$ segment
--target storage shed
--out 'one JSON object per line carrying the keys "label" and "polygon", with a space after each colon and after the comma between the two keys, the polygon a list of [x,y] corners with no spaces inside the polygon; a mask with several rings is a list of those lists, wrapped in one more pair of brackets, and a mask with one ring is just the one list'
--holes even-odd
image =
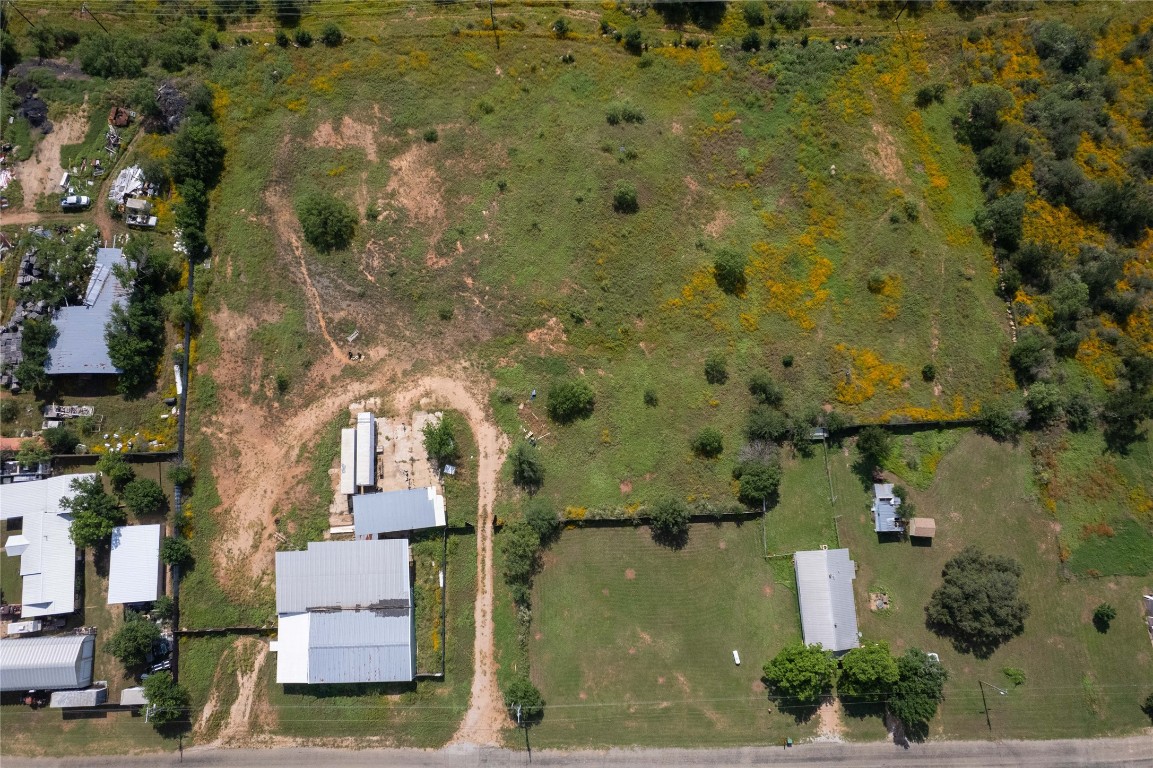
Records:
{"label": "storage shed", "polygon": [[80,690],[58,691],[51,693],[49,708],[66,708],[95,707],[107,703],[107,684],[101,683],[96,687],[87,688]]}
{"label": "storage shed", "polygon": [[894,484],[874,484],[874,499],[872,510],[874,515],[875,531],[879,533],[897,533],[901,532],[899,509],[902,500],[894,494]]}
{"label": "storage shed", "polygon": [[915,517],[909,520],[908,531],[909,537],[927,538],[931,538],[935,536],[936,527],[934,518]]}
{"label": "storage shed", "polygon": [[853,587],[855,576],[855,563],[849,559],[849,549],[821,550],[795,552],[794,560],[804,643],[817,644],[828,650],[838,654],[859,646],[859,635]]}
{"label": "storage shed", "polygon": [[163,579],[163,568],[160,558],[160,549],[164,526],[156,525],[123,526],[114,528],[111,541],[108,594],[108,605],[146,603],[154,601],[160,596]]}
{"label": "storage shed", "polygon": [[376,482],[375,464],[376,444],[376,429],[374,415],[370,412],[362,412],[357,416],[356,437],[356,485],[361,487],[374,486]]}
{"label": "storage shed", "polygon": [[355,532],[358,539],[385,534],[406,532],[446,526],[445,499],[434,486],[414,489],[357,495],[352,498]]}
{"label": "storage shed", "polygon": [[85,688],[92,683],[95,635],[63,635],[29,638],[0,638],[0,691],[64,690]]}
{"label": "storage shed", "polygon": [[356,428],[344,428],[341,432],[340,475],[340,493],[346,495],[354,494],[356,489],[355,475],[356,465]]}

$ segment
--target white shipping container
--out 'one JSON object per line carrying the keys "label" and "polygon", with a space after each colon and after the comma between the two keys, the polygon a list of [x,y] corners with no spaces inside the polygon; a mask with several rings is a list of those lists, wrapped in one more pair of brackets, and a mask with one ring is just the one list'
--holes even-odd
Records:
{"label": "white shipping container", "polygon": [[341,433],[340,476],[340,494],[350,495],[355,493],[356,445],[356,428],[344,428]]}
{"label": "white shipping container", "polygon": [[356,486],[374,486],[376,481],[375,472],[375,453],[376,441],[375,420],[372,412],[363,412],[358,415],[356,431]]}

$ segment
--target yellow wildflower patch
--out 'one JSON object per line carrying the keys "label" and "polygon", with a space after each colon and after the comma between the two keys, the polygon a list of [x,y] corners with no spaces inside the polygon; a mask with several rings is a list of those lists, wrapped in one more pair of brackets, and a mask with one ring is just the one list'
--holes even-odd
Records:
{"label": "yellow wildflower patch", "polygon": [[868,349],[858,349],[839,343],[834,348],[838,369],[843,377],[837,384],[835,390],[836,399],[843,404],[856,405],[862,403],[874,396],[878,386],[884,386],[891,390],[900,388],[905,377],[905,369],[899,365],[884,362],[878,353]]}
{"label": "yellow wildflower patch", "polygon": [[1022,239],[1048,246],[1070,258],[1075,258],[1079,252],[1082,245],[1104,245],[1106,236],[1098,230],[1088,225],[1066,206],[1054,207],[1042,198],[1038,197],[1031,200],[1026,204],[1022,227]]}
{"label": "yellow wildflower patch", "polygon": [[1101,339],[1095,330],[1079,344],[1075,357],[1088,371],[1106,386],[1111,388],[1115,386],[1123,366],[1120,358],[1109,343]]}

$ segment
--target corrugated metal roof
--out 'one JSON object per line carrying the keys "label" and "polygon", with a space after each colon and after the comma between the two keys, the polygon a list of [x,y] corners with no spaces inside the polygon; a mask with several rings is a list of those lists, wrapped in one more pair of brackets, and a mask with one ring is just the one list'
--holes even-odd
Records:
{"label": "corrugated metal roof", "polygon": [[160,593],[161,576],[160,549],[163,529],[160,524],[117,527],[113,529],[109,567],[108,604],[129,604],[155,601]]}
{"label": "corrugated metal roof", "polygon": [[0,691],[74,689],[87,687],[92,681],[92,677],[95,637],[91,635],[63,635],[32,638],[0,638]]}
{"label": "corrugated metal roof", "polygon": [[73,480],[98,477],[90,473],[81,475],[67,475],[25,483],[0,486],[0,504],[7,509],[11,500],[23,519],[22,535],[28,541],[20,557],[20,574],[23,578],[22,591],[22,617],[29,618],[66,614],[75,611],[76,550],[69,533],[71,518],[60,505],[60,499],[73,496],[70,485]]}
{"label": "corrugated metal roof", "polygon": [[356,453],[356,428],[344,428],[341,432],[340,477],[340,493],[347,495],[355,493],[356,486],[355,481]]}
{"label": "corrugated metal roof", "polygon": [[107,699],[107,688],[102,686],[98,688],[89,688],[81,690],[65,691],[56,691],[51,694],[49,708],[93,707],[106,703]]}
{"label": "corrugated metal roof", "polygon": [[895,496],[892,484],[874,484],[874,501],[872,507],[876,532],[881,533],[899,532],[903,529],[897,522],[900,516],[898,509],[901,503],[900,499]]}
{"label": "corrugated metal roof", "polygon": [[797,551],[794,558],[803,635],[805,644],[819,644],[827,650],[837,652],[846,651],[859,645],[857,617],[853,589],[856,565],[849,559],[849,549]]}
{"label": "corrugated metal roof", "polygon": [[376,439],[376,431],[375,418],[371,412],[363,412],[358,415],[356,430],[356,485],[361,486],[370,486],[375,485],[376,479],[375,471],[376,467],[375,457]]}
{"label": "corrugated metal roof", "polygon": [[411,681],[415,674],[415,641],[407,539],[387,540],[312,542],[304,552],[280,552],[276,557],[278,637],[272,648],[277,654],[277,683],[334,683]]}
{"label": "corrugated metal roof", "polygon": [[120,249],[100,248],[97,252],[96,264],[86,297],[85,305],[59,308],[53,321],[58,331],[57,337],[49,346],[49,358],[44,371],[49,375],[88,374],[117,374],[121,372],[110,361],[105,340],[105,327],[112,314],[113,307],[127,295],[127,291],[111,272],[113,265],[128,264]]}
{"label": "corrugated metal roof", "polygon": [[355,534],[358,538],[370,535],[416,530],[445,526],[445,500],[434,487],[358,495],[352,496]]}
{"label": "corrugated metal roof", "polygon": [[348,609],[411,604],[407,538],[390,540],[310,542],[305,551],[276,553],[276,593],[278,613],[296,613],[319,609]]}
{"label": "corrugated metal roof", "polygon": [[41,480],[34,480],[0,485],[0,520],[26,516],[35,513],[45,513],[58,514],[61,510],[59,503],[60,499],[71,496],[70,483],[76,478],[93,476],[89,475],[60,475]]}

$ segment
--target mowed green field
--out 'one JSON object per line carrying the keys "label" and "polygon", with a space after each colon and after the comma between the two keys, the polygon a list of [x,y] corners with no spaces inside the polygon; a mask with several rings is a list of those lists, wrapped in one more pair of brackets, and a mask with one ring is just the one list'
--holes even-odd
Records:
{"label": "mowed green field", "polygon": [[[529,644],[533,676],[548,704],[543,722],[532,730],[531,741],[537,747],[637,745],[694,746],[777,743],[785,737],[802,738],[813,733],[813,725],[798,725],[792,716],[776,713],[761,682],[761,666],[771,649],[800,637],[793,583],[777,581],[761,556],[761,524],[695,525],[686,549],[675,551],[653,544],[647,528],[569,530],[545,555],[545,565],[533,592],[533,634]],[[732,650],[738,650],[743,664],[735,667]]]}
{"label": "mowed green field", "polygon": [[[951,676],[939,717],[932,724],[930,737],[967,738],[1054,738],[1095,736],[1132,731],[1149,723],[1138,702],[1153,689],[1153,654],[1141,614],[1141,594],[1149,594],[1153,581],[1146,577],[1062,578],[1058,551],[1059,524],[1038,502],[1027,448],[1004,445],[970,433],[941,460],[934,483],[926,492],[910,492],[919,514],[937,519],[937,535],[930,547],[879,541],[866,505],[854,519],[843,518],[840,537],[858,565],[856,592],[860,628],[866,640],[887,640],[897,654],[912,646],[938,653]],[[971,543],[990,553],[1011,556],[1022,565],[1021,593],[1030,606],[1024,633],[982,660],[955,652],[950,642],[925,628],[924,607],[940,582],[940,572],[946,560]],[[846,718],[850,733],[857,738],[884,738],[884,725],[878,717]],[[1106,635],[1097,632],[1090,621],[1094,607],[1108,600],[1119,614]],[[867,593],[884,591],[892,598],[889,611],[873,612],[867,606]],[[992,730],[986,722],[978,680],[1009,690],[1007,697],[986,689]],[[1016,688],[1001,671],[1006,667],[1023,668],[1028,680]],[[842,457],[834,466],[849,474]]]}
{"label": "mowed green field", "polygon": [[[939,532],[931,547],[879,540],[872,527],[869,489],[852,467],[857,454],[848,446],[829,450],[829,477],[821,454],[788,463],[779,506],[769,512],[764,531],[772,552],[829,545],[848,547],[858,569],[855,590],[860,630],[865,640],[885,640],[897,655],[911,646],[938,653],[951,677],[930,738],[1051,738],[1131,732],[1146,723],[1138,702],[1153,686],[1153,658],[1141,616],[1140,596],[1150,592],[1149,578],[1062,579],[1058,557],[1056,520],[1041,508],[1032,479],[1028,450],[965,433],[941,461],[928,491],[911,493],[919,514],[936,518]],[[800,727],[778,713],[759,686],[760,664],[801,634],[790,559],[763,560],[761,523],[693,526],[687,549],[673,552],[652,544],[647,528],[568,530],[548,552],[534,591],[532,675],[547,700],[546,717],[532,735],[534,746],[581,746],[672,743],[676,744],[773,743],[782,736],[812,735],[816,721]],[[946,560],[968,544],[1016,558],[1023,566],[1022,593],[1032,608],[1023,633],[983,661],[959,652],[925,627],[924,610]],[[844,736],[857,740],[884,740],[887,731],[877,709],[849,709],[840,716]],[[1108,634],[1097,633],[1090,621],[1093,608],[1107,599],[1119,613]],[[978,685],[979,679],[1010,691],[989,701],[992,730],[987,725]],[[891,609],[876,613],[867,606],[870,591],[889,594]],[[1015,688],[1001,670],[1021,667],[1028,679]],[[731,649],[741,650],[742,668],[732,666]],[[828,502],[830,479],[836,503]]]}

